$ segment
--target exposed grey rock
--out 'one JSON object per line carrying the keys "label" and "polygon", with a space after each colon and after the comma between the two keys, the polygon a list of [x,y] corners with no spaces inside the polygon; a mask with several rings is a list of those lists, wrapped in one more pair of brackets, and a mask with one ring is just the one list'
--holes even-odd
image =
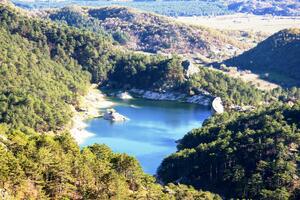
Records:
{"label": "exposed grey rock", "polygon": [[120,122],[128,120],[129,119],[124,116],[118,113],[113,109],[107,109],[103,117],[105,120],[109,120],[115,122]]}
{"label": "exposed grey rock", "polygon": [[125,99],[123,100],[128,99],[132,99],[133,97],[127,92],[120,92],[122,93],[118,93],[116,96],[121,99]]}
{"label": "exposed grey rock", "polygon": [[198,66],[194,65],[190,60],[186,60],[182,62],[182,65],[185,70],[185,73],[187,77],[189,77],[193,75],[194,74],[199,73],[200,70]]}
{"label": "exposed grey rock", "polygon": [[142,98],[154,100],[163,100],[176,101],[183,102],[194,103],[206,106],[210,106],[211,101],[211,97],[203,94],[196,95],[192,96],[188,96],[187,94],[171,92],[167,92],[163,93],[149,91],[137,89],[132,89],[129,91],[137,95]]}
{"label": "exposed grey rock", "polygon": [[222,101],[220,97],[216,97],[213,101],[212,104],[212,108],[215,113],[220,114],[224,112],[224,107]]}

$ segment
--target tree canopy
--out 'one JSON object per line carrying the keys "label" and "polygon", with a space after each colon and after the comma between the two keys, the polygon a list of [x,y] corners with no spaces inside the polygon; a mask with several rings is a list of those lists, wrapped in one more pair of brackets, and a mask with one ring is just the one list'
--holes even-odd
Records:
{"label": "tree canopy", "polygon": [[300,168],[299,164],[300,140],[300,104],[299,102],[292,107],[281,105],[273,105],[267,108],[258,110],[251,113],[229,113],[211,118],[204,123],[202,128],[192,130],[179,141],[178,146],[178,151],[165,159],[162,163],[158,171],[158,176],[164,183],[175,182],[194,185],[197,188],[201,188],[216,192],[229,198],[272,199],[299,199]]}

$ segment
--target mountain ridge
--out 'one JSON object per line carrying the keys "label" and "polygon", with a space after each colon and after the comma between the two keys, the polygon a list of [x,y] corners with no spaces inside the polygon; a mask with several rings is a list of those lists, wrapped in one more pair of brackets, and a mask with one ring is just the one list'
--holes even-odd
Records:
{"label": "mountain ridge", "polygon": [[[191,26],[176,22],[164,16],[159,15],[130,8],[115,6],[113,7],[104,7],[100,8],[88,7],[68,7],[55,11],[49,13],[49,18],[53,20],[58,20],[65,21],[68,25],[88,28],[92,30],[102,29],[112,34],[116,40],[128,48],[132,50],[144,51],[154,53],[160,52],[168,54],[170,53],[189,54],[202,54],[203,56],[210,57],[213,59],[221,57],[231,56],[251,47],[250,45],[247,45],[223,32],[199,26]],[[84,20],[85,24],[82,24]],[[86,24],[92,24],[87,26]]]}

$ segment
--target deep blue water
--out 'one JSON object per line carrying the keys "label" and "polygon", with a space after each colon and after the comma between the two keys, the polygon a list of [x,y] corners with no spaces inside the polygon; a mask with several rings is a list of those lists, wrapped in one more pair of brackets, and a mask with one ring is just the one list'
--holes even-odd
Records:
{"label": "deep blue water", "polygon": [[140,99],[126,100],[110,99],[114,102],[117,103],[114,109],[121,114],[124,115],[130,119],[130,121],[113,123],[101,118],[97,118],[87,121],[88,125],[87,130],[95,134],[95,136],[86,140],[81,146],[86,146],[96,143],[105,144],[112,148],[114,152],[126,153],[137,158],[141,164],[145,172],[151,174],[155,174],[157,169],[164,157],[165,157],[176,151],[176,145],[175,141],[181,138],[189,131],[194,128],[201,127],[203,121],[211,115],[210,109],[194,104],[181,103],[166,101],[153,101]]}

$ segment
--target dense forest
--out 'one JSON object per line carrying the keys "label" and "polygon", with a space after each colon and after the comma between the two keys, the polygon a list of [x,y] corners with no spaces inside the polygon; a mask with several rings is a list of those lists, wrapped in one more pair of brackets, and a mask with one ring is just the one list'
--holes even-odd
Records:
{"label": "dense forest", "polygon": [[37,19],[25,17],[23,12],[1,5],[0,13],[1,33],[1,117],[1,183],[1,192],[11,197],[18,198],[28,197],[37,199],[82,198],[98,199],[125,198],[145,198],[164,199],[201,198],[215,199],[219,197],[210,193],[198,191],[183,185],[177,186],[173,185],[161,186],[155,183],[155,179],[144,174],[136,160],[123,154],[114,154],[106,147],[97,145],[80,150],[68,133],[63,133],[55,137],[43,133],[51,131],[65,132],[62,128],[69,120],[72,114],[68,105],[77,106],[78,96],[83,95],[90,81],[114,85],[118,87],[123,86],[127,83],[144,88],[158,88],[165,87],[174,89],[186,84],[181,58],[177,57],[169,58],[158,56],[147,56],[140,54],[133,54],[124,50],[117,50],[107,35],[96,35],[92,33]]}
{"label": "dense forest", "polygon": [[215,200],[221,198],[217,195],[207,192],[198,191],[190,187],[183,185],[177,185],[171,184],[164,186],[155,183],[155,178],[149,175],[144,174],[137,160],[125,154],[118,154],[114,153],[105,145],[95,145],[84,148],[80,150],[79,147],[68,133],[61,134],[58,136],[53,136],[45,134],[39,134],[28,128],[24,129],[12,129],[4,124],[0,124],[0,191],[4,198],[11,199],[158,199],[208,199]]}
{"label": "dense forest", "polygon": [[90,75],[81,70],[81,68],[72,61],[64,63],[56,62],[50,58],[49,53],[45,54],[44,51],[49,51],[41,44],[39,48],[35,43],[31,42],[16,34],[12,35],[2,28],[0,30],[0,38],[1,42],[0,49],[0,61],[1,65],[0,72],[0,122],[7,123],[15,127],[28,126],[33,128],[38,131],[44,131],[55,130],[60,128],[69,121],[71,114],[67,104],[77,105],[77,97],[84,94],[87,86],[90,79]]}
{"label": "dense forest", "polygon": [[228,198],[249,199],[300,199],[300,170],[299,158],[300,144],[300,104],[299,102],[293,106],[276,105],[250,113],[230,113],[211,118],[204,123],[202,128],[192,130],[180,140],[177,147],[178,151],[165,159],[158,170],[158,177],[165,183],[173,182],[190,184],[198,188],[204,188],[218,193]]}
{"label": "dense forest", "polygon": [[245,52],[243,54],[225,61],[226,64],[232,66],[236,66],[243,69],[249,69],[254,72],[262,74],[262,78],[266,78],[267,79],[278,83],[284,86],[300,86],[300,70],[299,66],[300,62],[300,30],[296,28],[279,31],[257,45],[256,47]]}
{"label": "dense forest", "polygon": [[91,73],[92,77],[92,82],[120,89],[125,89],[134,88],[161,91],[180,91],[186,93],[190,92],[191,89],[199,92],[199,88],[205,90],[213,96],[221,95],[224,99],[228,100],[228,104],[232,103],[237,104],[255,104],[265,99],[265,93],[255,88],[244,83],[240,80],[232,78],[209,69],[200,68],[201,73],[194,75],[196,79],[186,79],[185,74],[185,70],[182,65],[183,59],[177,56],[168,57],[156,55],[146,55],[139,53],[133,53],[114,45],[111,38],[107,34],[93,33],[92,32],[69,27],[65,25],[52,23],[37,19],[20,16],[2,6],[0,19],[1,26],[11,34],[16,34],[33,43],[38,47],[43,54],[47,55],[52,59],[66,66],[69,62],[76,66]]}
{"label": "dense forest", "polygon": [[[72,114],[68,105],[77,106],[78,97],[84,94],[91,78],[90,74],[79,64],[81,60],[77,60],[69,56],[70,52],[64,51],[65,45],[73,44],[73,51],[78,56],[85,52],[79,48],[80,39],[89,42],[92,38],[88,33],[81,33],[73,29],[61,28],[52,24],[19,17],[20,13],[12,9],[1,6],[1,27],[0,32],[1,44],[0,48],[1,78],[1,87],[0,94],[1,98],[0,139],[0,191],[2,197],[10,199],[142,199],[182,199],[186,198],[199,199],[221,199],[218,195],[207,192],[197,191],[190,187],[172,184],[164,186],[155,183],[155,178],[144,174],[137,160],[124,154],[115,154],[107,147],[103,145],[94,145],[80,150],[78,146],[68,132],[60,129],[68,122]],[[105,51],[104,42],[97,46]],[[101,42],[100,38],[93,40],[95,45]],[[56,132],[59,130],[60,134],[52,135],[49,131]]]}
{"label": "dense forest", "polygon": [[[109,33],[99,31],[85,30],[33,17],[24,11],[5,5],[0,5],[0,130],[0,194],[9,199],[175,199],[198,199],[213,200],[222,199],[218,194],[202,191],[202,189],[218,193],[225,197],[273,199],[299,199],[299,149],[300,142],[299,124],[300,106],[297,102],[293,107],[278,105],[248,113],[226,113],[214,117],[205,122],[203,127],[192,131],[179,141],[177,152],[165,159],[158,171],[159,180],[144,173],[136,159],[125,154],[114,153],[106,146],[97,144],[80,149],[68,132],[67,125],[72,115],[70,106],[78,107],[78,97],[84,95],[91,82],[110,88],[123,89],[137,88],[158,91],[178,91],[194,95],[204,91],[214,96],[221,96],[225,104],[258,105],[262,102],[284,98],[288,99],[290,95],[296,97],[300,94],[298,89],[263,92],[243,82],[208,68],[199,68],[199,72],[187,78],[184,59],[178,56],[147,55],[126,50],[117,44]],[[161,185],[158,180],[166,184]]]}

